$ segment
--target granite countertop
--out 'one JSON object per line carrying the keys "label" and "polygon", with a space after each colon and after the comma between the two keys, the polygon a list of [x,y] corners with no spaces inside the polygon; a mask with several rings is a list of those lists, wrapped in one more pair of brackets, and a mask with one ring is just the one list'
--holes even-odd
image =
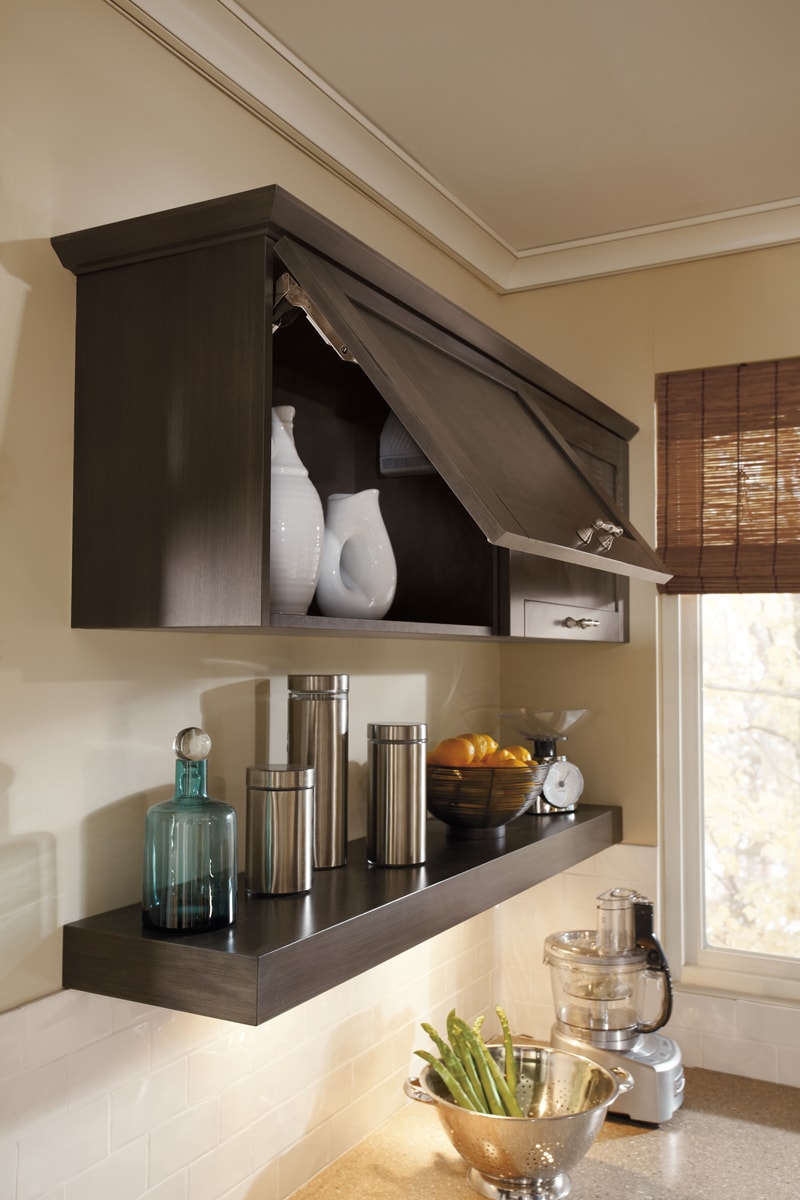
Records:
{"label": "granite countertop", "polygon": [[[699,1069],[686,1069],[685,1102],[669,1121],[657,1127],[632,1122],[624,1117],[609,1115],[587,1157],[573,1171],[569,1200],[795,1200],[800,1194],[800,1089]],[[449,1200],[477,1200],[478,1195],[467,1182],[465,1164],[453,1148],[433,1107],[410,1101],[397,1115],[297,1191],[291,1200]]]}

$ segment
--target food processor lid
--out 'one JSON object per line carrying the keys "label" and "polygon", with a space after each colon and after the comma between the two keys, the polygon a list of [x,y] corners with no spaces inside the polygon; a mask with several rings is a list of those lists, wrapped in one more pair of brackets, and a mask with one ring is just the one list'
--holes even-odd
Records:
{"label": "food processor lid", "polygon": [[614,953],[603,952],[597,945],[597,930],[574,930],[551,934],[545,940],[544,960],[547,965],[560,966],[629,969],[640,970],[646,963],[646,952],[639,946]]}

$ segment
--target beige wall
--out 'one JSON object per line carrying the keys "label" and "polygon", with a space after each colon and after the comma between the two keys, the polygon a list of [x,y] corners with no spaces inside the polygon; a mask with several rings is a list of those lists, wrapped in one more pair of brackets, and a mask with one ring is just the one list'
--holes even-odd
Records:
{"label": "beige wall", "polygon": [[171,741],[178,728],[200,722],[214,738],[210,772],[213,790],[242,809],[245,766],[285,755],[284,682],[289,671],[336,670],[351,673],[353,835],[362,832],[367,720],[428,720],[431,737],[443,736],[462,722],[461,709],[497,703],[498,647],[447,643],[71,631],[69,622],[74,280],[60,265],[48,241],[52,235],[127,216],[277,182],[468,306],[489,316],[498,301],[467,273],[219,92],[101,0],[44,0],[28,6],[2,0],[0,132],[4,195],[0,211],[0,526],[3,550],[0,708],[0,1009],[52,992],[60,986],[60,928],[66,921],[139,898],[143,811],[168,791],[173,769]]}
{"label": "beige wall", "polygon": [[[503,301],[504,331],[636,423],[640,430],[631,444],[631,517],[637,528],[655,544],[654,375],[660,371],[794,355],[800,352],[800,246],[793,245],[510,296]],[[624,803],[626,841],[651,845],[656,843],[658,774],[657,599],[654,587],[632,583],[631,645],[563,648],[559,644],[501,650],[501,688],[505,704],[589,708],[591,712],[565,746],[582,768],[593,799]]]}
{"label": "beige wall", "polygon": [[169,785],[171,735],[183,724],[203,719],[216,737],[211,776],[238,803],[244,766],[283,737],[281,703],[274,698],[267,732],[264,695],[278,696],[287,671],[327,666],[353,674],[355,830],[358,826],[365,720],[405,715],[428,720],[435,738],[462,724],[461,711],[497,703],[590,708],[591,714],[566,747],[587,775],[587,798],[624,804],[626,840],[654,845],[657,835],[657,599],[652,585],[632,584],[632,639],[628,646],[482,645],[72,632],[68,625],[74,281],[59,265],[48,240],[55,233],[276,181],[503,331],[633,420],[642,430],[632,444],[631,515],[643,534],[654,538],[653,374],[661,369],[795,353],[800,249],[794,246],[498,298],[458,265],[203,80],[101,0],[42,0],[34,6],[4,2],[2,47],[4,203],[0,215],[0,421],[3,487],[0,512],[4,544],[0,827],[3,855],[0,889],[16,919],[9,923],[0,1002],[14,1003],[58,986],[60,924],[90,910],[135,898],[139,867],[130,851],[145,807]]}

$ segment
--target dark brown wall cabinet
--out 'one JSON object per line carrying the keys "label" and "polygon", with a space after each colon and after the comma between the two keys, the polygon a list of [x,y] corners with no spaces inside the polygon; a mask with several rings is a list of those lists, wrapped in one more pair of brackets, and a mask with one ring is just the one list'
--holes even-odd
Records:
{"label": "dark brown wall cabinet", "polygon": [[[59,237],[52,242],[63,264],[77,275],[77,324],[72,623],[82,628],[303,629],[425,636],[626,639],[626,577],[665,578],[660,561],[627,521],[627,445],[633,425],[277,187],[266,188]],[[380,623],[272,612],[269,597],[270,407],[294,404],[296,445],[321,496],[376,487],[397,560],[399,585],[393,607]],[[343,360],[303,315],[288,321],[285,299],[276,306],[276,284],[289,275],[356,361]],[[415,451],[399,465],[381,448],[388,422]]]}

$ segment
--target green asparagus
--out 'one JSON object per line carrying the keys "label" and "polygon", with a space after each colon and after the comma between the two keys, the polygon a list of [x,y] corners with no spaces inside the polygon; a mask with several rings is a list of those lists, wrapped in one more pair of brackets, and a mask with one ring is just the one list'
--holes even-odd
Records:
{"label": "green asparagus", "polygon": [[455,1103],[469,1110],[493,1115],[519,1117],[523,1115],[516,1094],[518,1080],[509,1023],[505,1011],[498,1005],[496,1009],[503,1033],[504,1064],[502,1069],[490,1052],[483,1039],[481,1032],[484,1018],[480,1016],[472,1025],[457,1016],[454,1009],[447,1016],[447,1041],[429,1024],[423,1022],[422,1027],[431,1039],[439,1054],[439,1058],[427,1051],[414,1052],[430,1065],[445,1085]]}

